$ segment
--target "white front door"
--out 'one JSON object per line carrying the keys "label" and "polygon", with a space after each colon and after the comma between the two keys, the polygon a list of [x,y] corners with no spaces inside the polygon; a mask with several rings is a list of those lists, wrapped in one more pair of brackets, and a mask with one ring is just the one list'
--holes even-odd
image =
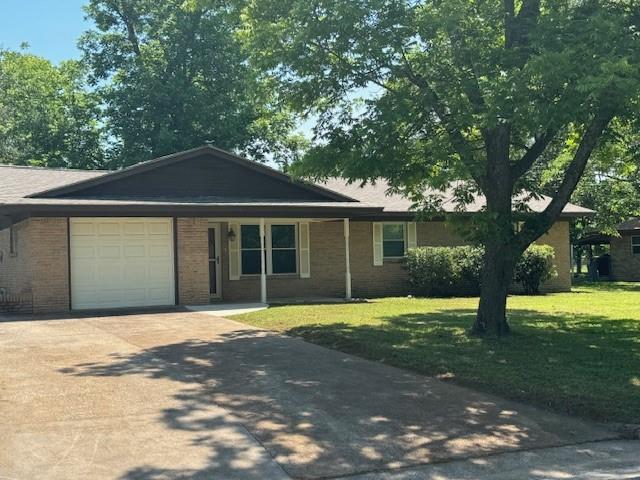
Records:
{"label": "white front door", "polygon": [[70,218],[70,249],[71,303],[72,309],[114,308],[124,307],[163,306],[175,304],[174,252],[173,239],[173,223],[171,218]]}

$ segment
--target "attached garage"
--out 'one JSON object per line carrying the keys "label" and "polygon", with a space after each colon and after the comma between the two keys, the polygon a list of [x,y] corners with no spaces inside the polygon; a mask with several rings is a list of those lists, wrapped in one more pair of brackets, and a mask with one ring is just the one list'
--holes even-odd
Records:
{"label": "attached garage", "polygon": [[173,222],[171,218],[131,218],[69,218],[71,306],[74,310],[89,309],[175,305],[175,292]]}

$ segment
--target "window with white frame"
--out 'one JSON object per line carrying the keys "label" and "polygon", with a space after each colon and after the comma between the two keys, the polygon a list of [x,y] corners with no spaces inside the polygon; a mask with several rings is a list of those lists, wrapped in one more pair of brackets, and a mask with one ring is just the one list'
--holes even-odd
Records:
{"label": "window with white frame", "polygon": [[261,250],[260,239],[260,229],[259,225],[241,225],[241,236],[240,240],[241,252],[241,271],[243,275],[261,274],[261,263],[260,254]]}
{"label": "window with white frame", "polygon": [[632,250],[633,254],[640,254],[640,236],[633,236],[631,239],[632,246]]}
{"label": "window with white frame", "polygon": [[270,226],[270,232],[268,245],[272,251],[268,252],[269,266],[269,274],[293,274],[297,272],[297,242],[296,225],[292,224],[274,224]]}
{"label": "window with white frame", "polygon": [[[266,226],[266,239],[265,243],[266,251],[266,265],[267,273],[271,275],[286,274],[296,274],[298,267],[297,238],[297,229],[295,224],[271,224]],[[240,227],[241,236],[240,240],[241,256],[241,275],[251,275],[260,274],[261,270],[260,250],[260,226],[253,224],[245,224]]]}
{"label": "window with white frame", "polygon": [[406,240],[405,223],[383,223],[383,258],[399,258],[404,256],[406,251],[405,244]]}

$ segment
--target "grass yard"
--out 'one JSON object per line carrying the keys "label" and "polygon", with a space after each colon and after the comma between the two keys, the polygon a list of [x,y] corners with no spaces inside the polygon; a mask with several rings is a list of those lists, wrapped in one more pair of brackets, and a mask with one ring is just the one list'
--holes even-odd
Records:
{"label": "grass yard", "polygon": [[301,337],[308,341],[377,361],[431,375],[488,392],[559,411],[600,421],[640,423],[640,284],[614,283],[574,287],[574,292],[541,296],[514,296],[509,299],[510,323],[514,333],[504,340],[470,338],[465,332],[474,318],[478,298],[430,299],[390,298],[355,304],[282,306],[234,317],[244,323]]}

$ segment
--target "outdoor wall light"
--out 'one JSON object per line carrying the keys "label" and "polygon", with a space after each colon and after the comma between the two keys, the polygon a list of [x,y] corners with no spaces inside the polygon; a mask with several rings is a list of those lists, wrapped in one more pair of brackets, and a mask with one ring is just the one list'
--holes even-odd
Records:
{"label": "outdoor wall light", "polygon": [[228,240],[232,242],[235,241],[236,235],[232,227],[231,229],[229,229],[227,236],[228,236]]}

